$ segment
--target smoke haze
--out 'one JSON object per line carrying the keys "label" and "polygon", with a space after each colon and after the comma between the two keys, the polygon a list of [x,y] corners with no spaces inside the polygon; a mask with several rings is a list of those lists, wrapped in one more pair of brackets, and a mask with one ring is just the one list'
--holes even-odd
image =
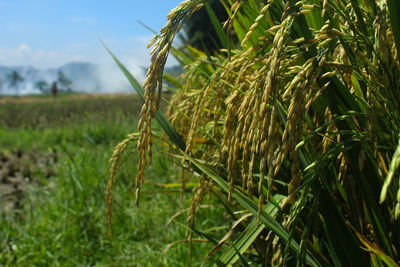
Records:
{"label": "smoke haze", "polygon": [[[108,64],[102,64],[82,63],[77,62],[70,63],[55,69],[48,69],[42,70],[27,66],[21,67],[10,67],[0,66],[0,95],[18,95],[41,94],[49,90],[52,83],[58,79],[58,73],[61,72],[72,82],[71,87],[72,91],[76,92],[97,93],[110,93],[133,92],[130,84],[116,65]],[[139,82],[143,83],[145,75],[145,69],[139,66],[127,67],[130,71]],[[14,72],[21,78],[13,81],[12,77]],[[39,82],[46,84],[40,90]]]}

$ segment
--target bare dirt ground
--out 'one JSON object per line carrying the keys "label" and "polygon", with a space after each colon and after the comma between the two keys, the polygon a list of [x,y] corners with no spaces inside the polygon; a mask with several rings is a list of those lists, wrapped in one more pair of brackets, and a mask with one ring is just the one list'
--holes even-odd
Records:
{"label": "bare dirt ground", "polygon": [[12,209],[20,207],[24,198],[23,196],[25,191],[31,187],[40,184],[40,180],[36,177],[43,177],[50,178],[56,174],[56,164],[58,159],[56,150],[46,153],[41,153],[35,150],[26,151],[16,150],[9,153],[0,152],[0,210],[8,211]]}

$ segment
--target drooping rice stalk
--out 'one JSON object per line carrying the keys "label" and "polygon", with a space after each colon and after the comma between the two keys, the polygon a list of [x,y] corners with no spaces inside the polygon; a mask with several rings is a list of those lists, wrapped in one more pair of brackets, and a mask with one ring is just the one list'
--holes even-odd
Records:
{"label": "drooping rice stalk", "polygon": [[[225,264],[231,264],[238,260],[247,261],[242,257],[252,244],[258,252],[249,254],[260,264],[268,265],[275,264],[323,266],[398,265],[400,243],[399,204],[399,185],[391,183],[398,167],[398,152],[400,88],[400,71],[396,43],[398,39],[396,27],[392,26],[394,10],[389,10],[386,1],[327,1],[307,0],[237,1],[222,1],[231,18],[223,25],[226,32],[234,31],[239,41],[213,55],[208,55],[189,46],[184,53],[174,53],[186,60],[185,71],[170,102],[168,114],[171,124],[185,140],[185,150],[171,142],[171,147],[182,165],[193,173],[193,177],[199,184],[193,198],[188,223],[190,227],[195,228],[194,217],[204,195],[214,191],[205,189],[210,181],[226,193],[229,209],[245,209],[257,218],[255,224],[245,221],[241,222],[244,230],[238,240],[232,240],[232,244],[240,244],[240,248],[228,249],[218,260]],[[147,159],[151,162],[151,121],[157,109],[161,91],[163,67],[174,36],[191,14],[200,8],[207,1],[184,1],[168,15],[168,23],[163,29],[153,51],[152,63],[144,87],[146,91],[139,128],[141,132],[138,146],[140,161],[136,185],[138,195]],[[237,257],[228,256],[233,251],[242,253]],[[258,231],[257,223],[266,227]]]}
{"label": "drooping rice stalk", "polygon": [[181,29],[185,21],[189,18],[192,13],[201,8],[205,1],[201,0],[193,1],[188,0],[183,2],[169,13],[167,17],[168,21],[165,27],[160,32],[160,34],[155,36],[149,45],[150,46],[155,43],[154,47],[151,53],[152,55],[150,68],[149,69],[143,87],[145,91],[144,95],[145,101],[141,111],[141,118],[139,122],[138,129],[141,133],[138,143],[139,159],[139,170],[136,179],[136,202],[139,202],[140,185],[143,183],[144,171],[147,159],[150,165],[152,157],[151,150],[152,143],[151,122],[159,106],[162,89],[162,76],[167,57],[176,33]]}

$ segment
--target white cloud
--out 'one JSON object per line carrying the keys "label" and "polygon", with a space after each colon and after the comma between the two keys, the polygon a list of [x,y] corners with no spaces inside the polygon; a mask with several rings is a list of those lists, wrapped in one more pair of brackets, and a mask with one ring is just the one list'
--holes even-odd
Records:
{"label": "white cloud", "polygon": [[74,16],[67,19],[69,20],[69,21],[77,23],[84,23],[92,25],[96,23],[96,19],[91,17],[84,17],[78,16]]}
{"label": "white cloud", "polygon": [[33,49],[28,45],[22,42],[18,47],[14,48],[10,48],[0,47],[0,65],[13,66],[32,66],[43,69],[48,68],[54,68],[72,61],[89,61],[88,57],[81,53],[61,53],[56,51]]}

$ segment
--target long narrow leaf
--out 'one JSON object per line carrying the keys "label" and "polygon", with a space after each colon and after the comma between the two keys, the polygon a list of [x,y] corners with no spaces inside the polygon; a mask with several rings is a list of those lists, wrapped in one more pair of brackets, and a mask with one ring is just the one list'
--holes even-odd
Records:
{"label": "long narrow leaf", "polygon": [[[238,253],[239,253],[242,254],[249,248],[257,237],[265,227],[263,224],[258,225],[256,219],[253,219],[242,234],[240,236],[234,243],[230,249],[226,250],[226,252],[218,259],[226,265],[230,265],[235,263],[239,258]],[[236,249],[238,252],[237,254]]]}
{"label": "long narrow leaf", "polygon": [[224,48],[228,47],[228,38],[221,25],[217,17],[211,7],[209,3],[207,2],[205,5],[206,10],[210,18],[212,24],[218,36],[220,41]]}
{"label": "long narrow leaf", "polygon": [[[393,32],[396,45],[397,51],[400,51],[400,1],[396,0],[389,0],[387,1],[388,5],[390,14],[390,19]],[[396,53],[398,54],[398,59],[400,62],[400,53]]]}
{"label": "long narrow leaf", "polygon": [[[292,239],[289,243],[290,234],[282,227],[280,223],[275,220],[271,215],[264,210],[262,210],[260,218],[261,223],[263,224],[275,234],[281,238],[284,242],[288,244],[291,250],[297,255],[299,252],[299,244]],[[213,171],[204,165],[198,162],[188,155],[185,157],[190,161],[200,170],[205,174],[214,180],[225,192],[229,192],[229,186],[227,182]],[[255,216],[257,216],[258,212],[258,205],[255,201],[250,199],[245,195],[235,188],[235,189],[232,195],[235,200],[243,207]],[[309,265],[314,266],[320,266],[310,255],[308,252],[306,256],[306,261]]]}

